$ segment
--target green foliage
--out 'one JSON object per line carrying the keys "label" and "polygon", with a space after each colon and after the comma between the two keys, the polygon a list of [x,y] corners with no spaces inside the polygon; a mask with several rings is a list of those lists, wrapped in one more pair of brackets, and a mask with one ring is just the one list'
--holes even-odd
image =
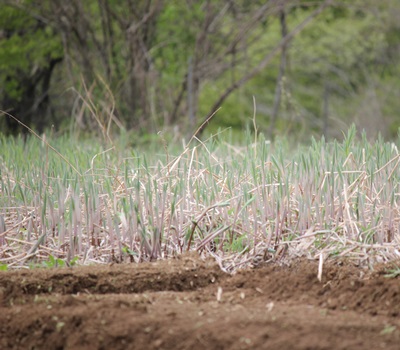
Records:
{"label": "green foliage", "polygon": [[136,252],[132,250],[127,247],[123,247],[122,249],[122,253],[126,254],[126,255],[134,257],[135,256],[137,256],[137,253]]}
{"label": "green foliage", "polygon": [[57,258],[53,257],[55,256],[50,255],[48,261],[46,261],[42,262],[42,266],[46,268],[64,267],[66,266],[66,264],[64,260]]}
{"label": "green foliage", "polygon": [[383,275],[387,278],[396,278],[400,276],[400,267],[395,267],[397,268],[388,269],[387,274]]}
{"label": "green foliage", "polygon": [[41,268],[56,268],[71,267],[76,265],[78,261],[78,257],[74,257],[71,261],[67,262],[66,260],[59,258],[54,257],[53,255],[49,255],[48,260],[45,260],[40,263],[32,263],[28,266],[32,269]]}
{"label": "green foliage", "polygon": [[32,76],[43,67],[48,66],[50,59],[61,57],[63,56],[63,50],[60,38],[51,27],[37,20],[30,14],[16,7],[7,5],[3,5],[0,14],[0,29],[2,29],[3,37],[0,41],[0,83],[4,88],[4,92],[11,98],[17,101],[21,99],[24,86],[22,82]]}
{"label": "green foliage", "polygon": [[233,251],[231,252],[239,253],[243,251],[246,247],[247,236],[243,235],[233,239],[231,243],[227,242],[226,241],[224,249],[228,251]]}
{"label": "green foliage", "polygon": [[[52,100],[50,107],[39,112],[53,114],[46,121],[48,127],[53,119],[63,119],[66,126],[71,115],[78,120],[79,127],[104,132],[108,127],[111,111],[118,117],[118,129],[134,128],[137,134],[143,135],[179,124],[181,133],[186,135],[190,123],[187,119],[189,107],[188,85],[189,59],[193,65],[194,85],[192,95],[197,125],[209,114],[214,104],[228,89],[250,72],[279,45],[281,39],[281,27],[278,13],[271,9],[257,21],[251,21],[264,2],[189,1],[184,4],[178,0],[165,1],[158,7],[152,1],[140,1],[133,10],[127,2],[90,0],[83,2],[74,0],[70,2],[23,0],[4,5],[0,14],[0,99],[5,102],[5,109],[21,106],[29,111],[38,105],[42,94],[39,73],[48,67],[52,59],[68,57],[52,78],[50,88],[59,95]],[[347,0],[328,7],[289,43],[286,73],[283,81],[277,82],[280,60],[279,50],[264,70],[233,91],[224,102],[221,110],[207,127],[212,134],[220,128],[231,127],[237,130],[243,129],[253,115],[253,95],[256,100],[260,131],[268,131],[277,83],[282,86],[281,104],[276,125],[280,134],[289,135],[312,132],[319,135],[322,128],[323,102],[325,89],[330,90],[327,98],[329,127],[344,129],[353,122],[370,125],[373,118],[382,120],[386,137],[393,137],[398,130],[397,113],[400,84],[396,78],[399,72],[399,26],[396,18],[397,0]],[[322,2],[301,1],[286,7],[287,25],[289,32],[305,20]],[[77,93],[65,92],[72,87],[85,101],[77,101]],[[39,91],[36,95],[25,90],[29,87]],[[37,99],[28,105],[22,103],[30,98]],[[46,119],[35,114],[36,121]],[[335,136],[341,132],[330,132]]]}
{"label": "green foliage", "polygon": [[[338,75],[332,68],[339,68],[347,73],[354,73],[353,69],[361,69],[360,64],[366,65],[375,64],[377,59],[386,45],[384,38],[384,34],[381,22],[371,14],[366,12],[361,16],[356,16],[357,10],[348,7],[345,15],[337,17],[333,9],[326,11],[318,17],[312,25],[304,30],[294,44],[295,56],[295,62],[299,64],[312,63],[306,67],[296,66],[297,69],[306,69],[308,74],[320,76],[333,75]],[[297,15],[301,19],[307,16],[307,12]]]}

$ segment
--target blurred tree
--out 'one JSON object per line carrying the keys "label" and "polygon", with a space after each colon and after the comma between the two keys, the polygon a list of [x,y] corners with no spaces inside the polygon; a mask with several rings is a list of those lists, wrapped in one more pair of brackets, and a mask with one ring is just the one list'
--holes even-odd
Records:
{"label": "blurred tree", "polygon": [[[219,126],[242,127],[252,114],[252,96],[256,96],[258,120],[262,130],[274,134],[302,130],[335,135],[331,128],[346,128],[346,123],[359,118],[364,103],[374,101],[374,107],[366,111],[386,118],[392,133],[397,130],[394,116],[399,105],[396,96],[400,83],[392,77],[399,71],[399,54],[398,0],[342,0],[320,0],[316,1],[292,0],[247,1],[243,0],[130,0],[123,2],[115,0],[0,0],[0,100],[3,107],[21,120],[41,130],[53,123],[73,121],[80,129],[96,130],[107,138],[113,126],[146,133],[179,125],[181,135],[192,134],[218,107],[224,106],[212,122],[210,131]],[[10,122],[7,128],[16,129]]]}
{"label": "blurred tree", "polygon": [[[348,111],[344,114],[342,110],[344,104],[349,105],[351,100],[355,101],[363,89],[374,81],[378,72],[387,69],[388,65],[393,67],[393,62],[387,62],[388,55],[385,51],[389,45],[384,34],[391,29],[385,19],[389,15],[387,11],[392,0],[379,2],[364,0],[359,0],[341,2],[325,11],[313,24],[304,30],[294,42],[291,48],[290,95],[286,103],[295,107],[295,125],[303,127],[304,131],[308,133],[310,124],[316,132],[323,131],[325,135],[341,136],[335,130],[343,129],[352,122],[357,121],[353,117],[355,111]],[[293,19],[299,21],[308,15],[308,9],[298,8],[293,13]],[[383,115],[374,115],[373,118],[382,123]],[[359,123],[360,127],[367,127],[366,123]]]}
{"label": "blurred tree", "polygon": [[[35,124],[39,131],[43,130],[50,121],[51,109],[50,93],[49,95],[51,77],[55,66],[63,60],[63,53],[60,39],[45,19],[38,15],[33,15],[28,11],[19,7],[17,1],[10,4],[3,4],[0,13],[0,97],[1,105],[25,124],[30,125],[34,116],[36,116]],[[19,130],[26,132],[25,128],[21,128],[14,120],[2,118],[1,124],[10,132],[15,133]],[[32,5],[27,1],[27,6]]]}

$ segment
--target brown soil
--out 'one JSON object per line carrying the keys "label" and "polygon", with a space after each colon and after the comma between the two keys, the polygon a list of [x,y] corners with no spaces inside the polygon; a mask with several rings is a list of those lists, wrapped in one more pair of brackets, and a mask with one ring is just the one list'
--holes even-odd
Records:
{"label": "brown soil", "polygon": [[258,269],[242,271],[233,276],[225,274],[210,261],[203,262],[194,255],[187,255],[178,259],[147,264],[82,267],[59,269],[0,272],[0,349],[235,349],[400,349],[400,278],[385,278],[383,269],[373,273],[345,264],[325,263],[322,283],[317,278],[318,263],[302,260],[294,262],[289,266],[268,265]]}

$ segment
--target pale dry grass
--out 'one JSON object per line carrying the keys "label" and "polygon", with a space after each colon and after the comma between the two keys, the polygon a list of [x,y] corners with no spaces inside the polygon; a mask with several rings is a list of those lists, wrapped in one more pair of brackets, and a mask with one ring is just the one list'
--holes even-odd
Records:
{"label": "pale dry grass", "polygon": [[214,257],[223,270],[230,272],[242,267],[255,266],[267,262],[284,262],[300,256],[320,260],[320,272],[326,259],[345,257],[361,265],[371,267],[377,262],[393,261],[400,258],[399,155],[396,146],[379,140],[371,144],[363,137],[357,141],[352,127],[343,143],[315,141],[310,146],[291,149],[289,144],[281,141],[271,146],[261,135],[255,142],[249,138],[244,146],[214,139],[203,142],[192,142],[175,155],[160,139],[161,153],[154,152],[140,153],[119,145],[102,149],[91,144],[71,145],[67,139],[49,141],[63,156],[63,160],[48,147],[48,143],[32,138],[25,144],[20,140],[1,138],[0,166],[1,170],[0,195],[0,264],[10,269],[53,261],[82,264],[104,264],[112,262],[139,262],[171,257],[189,251],[197,250],[201,255]]}

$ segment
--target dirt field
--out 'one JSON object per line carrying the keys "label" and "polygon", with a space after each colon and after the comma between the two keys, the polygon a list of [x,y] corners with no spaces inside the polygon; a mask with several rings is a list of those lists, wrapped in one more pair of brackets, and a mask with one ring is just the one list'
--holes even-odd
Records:
{"label": "dirt field", "polygon": [[211,261],[203,262],[191,254],[179,259],[139,265],[122,265],[70,268],[46,270],[42,269],[6,272],[0,273],[0,349],[294,349],[400,349],[400,278],[385,278],[382,268],[372,273],[344,264],[333,263],[325,265],[322,283],[317,280],[317,262],[297,261],[288,266],[269,265],[252,270],[243,271],[233,276],[226,275]]}

